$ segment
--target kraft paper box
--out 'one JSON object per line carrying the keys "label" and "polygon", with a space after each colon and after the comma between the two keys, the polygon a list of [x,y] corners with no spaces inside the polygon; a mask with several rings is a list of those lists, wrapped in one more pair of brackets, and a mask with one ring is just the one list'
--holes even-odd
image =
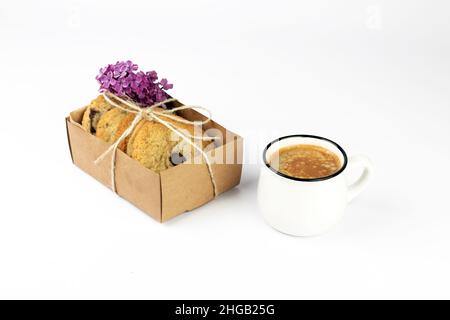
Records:
{"label": "kraft paper box", "polygon": [[[124,198],[149,215],[160,222],[164,222],[184,212],[189,211],[214,199],[212,182],[206,164],[181,164],[158,173],[146,168],[120,150],[117,150],[116,159],[116,184],[117,194]],[[73,163],[87,173],[111,189],[111,157],[113,153],[100,163],[94,165],[94,160],[105,151],[110,145],[93,135],[85,131],[80,125],[85,108],[81,108],[70,113],[66,120],[68,140]],[[214,154],[216,161],[211,166],[216,185],[217,196],[239,184],[241,176],[243,139],[238,135],[225,129],[225,128],[213,121],[204,125],[204,129],[215,129],[220,131],[223,139],[221,145],[206,153]],[[194,110],[190,109],[177,112],[183,117],[192,121],[206,119],[203,115]],[[178,102],[172,102],[173,107],[181,106]]]}

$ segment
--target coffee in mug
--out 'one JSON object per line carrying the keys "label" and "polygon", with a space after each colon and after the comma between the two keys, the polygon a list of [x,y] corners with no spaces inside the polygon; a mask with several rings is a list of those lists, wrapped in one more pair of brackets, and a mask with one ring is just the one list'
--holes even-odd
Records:
{"label": "coffee in mug", "polygon": [[332,175],[340,169],[342,165],[338,156],[333,152],[321,146],[309,144],[299,144],[281,148],[271,156],[269,163],[272,168],[286,175],[293,177],[305,179],[313,179],[326,177]]}

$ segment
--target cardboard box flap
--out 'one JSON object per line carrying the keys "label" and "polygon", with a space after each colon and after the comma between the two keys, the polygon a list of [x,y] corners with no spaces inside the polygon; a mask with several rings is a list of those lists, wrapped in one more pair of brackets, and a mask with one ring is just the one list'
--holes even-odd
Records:
{"label": "cardboard box flap", "polygon": [[220,194],[239,184],[241,176],[242,166],[243,141],[240,136],[235,135],[232,141],[229,138],[227,143],[213,150],[215,155],[214,162],[212,165],[212,169],[216,183],[217,193]]}
{"label": "cardboard box flap", "polygon": [[71,122],[81,125],[83,116],[86,109],[86,107],[84,107],[71,112],[69,116]]}
{"label": "cardboard box flap", "polygon": [[67,136],[69,149],[72,161],[73,163],[73,156],[71,142],[69,134],[68,122],[69,124],[70,118],[68,117],[65,118],[66,130],[66,134]]}
{"label": "cardboard box flap", "polygon": [[160,172],[161,180],[162,208],[162,221],[166,221],[175,216],[183,212],[189,211],[213,199],[213,190],[208,170],[205,164],[183,164],[164,171]]}

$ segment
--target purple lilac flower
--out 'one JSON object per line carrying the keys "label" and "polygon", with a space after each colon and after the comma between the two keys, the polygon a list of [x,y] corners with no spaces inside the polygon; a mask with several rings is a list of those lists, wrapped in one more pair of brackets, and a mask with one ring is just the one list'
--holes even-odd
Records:
{"label": "purple lilac flower", "polygon": [[158,74],[154,71],[146,72],[138,71],[138,66],[130,61],[122,61],[115,64],[110,64],[100,70],[100,72],[96,78],[100,85],[100,92],[108,91],[122,97],[127,97],[139,104],[143,106],[149,106],[162,101],[168,98],[167,93],[163,90],[168,90],[173,88],[173,84],[170,84],[167,79],[163,78],[158,82]]}

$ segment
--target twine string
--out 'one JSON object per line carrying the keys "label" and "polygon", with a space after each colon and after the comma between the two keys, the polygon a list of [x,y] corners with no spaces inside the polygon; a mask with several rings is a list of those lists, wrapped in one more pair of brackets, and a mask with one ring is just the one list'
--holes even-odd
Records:
{"label": "twine string", "polygon": [[[203,125],[207,123],[211,120],[211,114],[209,110],[202,107],[185,105],[171,109],[156,112],[155,108],[162,106],[167,103],[178,100],[174,98],[170,98],[155,104],[149,107],[143,108],[131,101],[119,97],[109,92],[104,92],[103,96],[108,103],[126,112],[137,114],[130,125],[113,144],[94,161],[96,165],[102,161],[108,154],[112,152],[111,161],[111,187],[113,192],[117,193],[116,186],[115,171],[117,150],[121,142],[130,135],[138,123],[143,119],[154,120],[163,125],[176,134],[202,154],[202,156],[205,160],[212,185],[214,197],[217,197],[217,188],[212,169],[212,164],[206,152],[190,139],[208,141],[216,140],[214,137],[197,136],[182,132],[180,129],[160,117],[165,117],[171,119],[177,122],[192,125]],[[208,114],[205,120],[199,121],[191,121],[178,117],[172,116],[177,110],[198,109],[205,111]],[[117,100],[127,107],[124,107],[113,100]]]}

